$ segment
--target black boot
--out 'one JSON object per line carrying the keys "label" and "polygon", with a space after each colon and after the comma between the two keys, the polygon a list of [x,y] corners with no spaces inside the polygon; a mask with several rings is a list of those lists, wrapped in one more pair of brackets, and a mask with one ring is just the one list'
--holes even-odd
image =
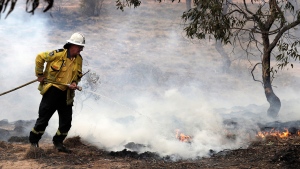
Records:
{"label": "black boot", "polygon": [[70,150],[63,145],[63,143],[59,142],[53,142],[53,143],[55,147],[59,152],[70,153],[71,153],[71,150]]}
{"label": "black boot", "polygon": [[31,131],[29,137],[29,142],[30,142],[32,146],[38,147],[38,143],[41,138],[43,134],[41,133],[39,133],[37,134]]}

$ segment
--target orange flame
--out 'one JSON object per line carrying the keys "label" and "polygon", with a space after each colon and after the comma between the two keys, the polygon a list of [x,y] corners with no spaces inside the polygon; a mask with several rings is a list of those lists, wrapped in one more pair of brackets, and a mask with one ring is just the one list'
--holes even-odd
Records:
{"label": "orange flame", "polygon": [[[286,138],[292,135],[288,130],[288,129],[285,128],[284,130],[286,131],[281,132],[277,130],[272,129],[271,131],[267,132],[258,132],[257,136],[261,138],[264,138],[268,136],[273,136],[281,138]],[[298,130],[297,135],[300,135],[300,131],[299,132]]]}
{"label": "orange flame", "polygon": [[184,134],[179,132],[181,131],[178,129],[176,129],[176,137],[179,141],[184,142],[191,142],[192,137]]}

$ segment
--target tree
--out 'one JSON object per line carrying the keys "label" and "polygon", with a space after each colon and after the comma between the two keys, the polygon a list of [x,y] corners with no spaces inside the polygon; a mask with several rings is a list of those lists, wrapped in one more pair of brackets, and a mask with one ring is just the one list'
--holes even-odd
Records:
{"label": "tree", "polygon": [[[254,55],[260,55],[260,61],[253,66],[252,73],[259,63],[262,65],[262,82],[266,98],[270,105],[267,114],[271,117],[277,117],[281,107],[281,102],[273,90],[272,81],[277,70],[281,69],[288,65],[293,66],[290,59],[299,60],[300,58],[297,48],[300,42],[299,37],[295,37],[293,28],[300,24],[300,15],[299,10],[294,10],[299,8],[296,0],[271,0],[267,1],[261,0],[239,0],[234,1],[230,0],[194,0],[195,7],[190,10],[183,13],[182,18],[186,23],[185,31],[188,38],[199,38],[197,39],[213,38],[222,42],[222,44],[231,44],[235,47],[241,47],[245,52],[247,56]],[[139,0],[126,0],[127,5],[129,6],[138,4]],[[277,63],[277,69],[271,66],[272,57]],[[260,53],[252,53],[254,48]],[[227,9],[227,12],[224,12],[224,5]],[[255,81],[260,81],[255,78],[253,74],[252,75]]]}
{"label": "tree", "polygon": [[[221,40],[217,39],[216,41],[215,48],[218,52],[220,55],[222,59],[221,62],[222,60],[222,69],[220,69],[224,72],[228,72],[229,69],[231,65],[231,61],[228,55],[225,51],[224,49],[224,45],[222,44]],[[222,14],[225,15],[227,14],[228,9],[228,5],[223,5]],[[227,1],[232,2],[232,0],[229,0]]]}
{"label": "tree", "polygon": [[[215,48],[220,55],[221,57],[222,66],[221,69],[223,73],[229,72],[228,71],[231,65],[231,61],[229,57],[224,48],[224,46],[220,40],[216,40],[215,47]],[[192,0],[186,0],[186,4],[187,10],[188,11],[192,8],[191,1]],[[226,14],[228,9],[228,7],[229,6],[225,5],[223,7],[223,14]]]}
{"label": "tree", "polygon": [[187,11],[191,9],[192,8],[191,1],[192,0],[186,0],[186,3]]}
{"label": "tree", "polygon": [[[230,43],[234,46],[239,46],[243,48],[247,55],[251,55],[254,47],[260,52],[261,58],[261,62],[258,63],[252,68],[255,69],[257,64],[262,64],[262,82],[266,98],[270,105],[267,114],[272,117],[276,117],[278,114],[281,107],[281,102],[274,92],[272,86],[273,73],[277,71],[271,65],[271,57],[274,56],[279,69],[288,65],[290,59],[299,59],[300,57],[297,51],[297,46],[300,43],[299,38],[295,37],[292,32],[292,28],[293,28],[300,24],[300,16],[299,11],[294,11],[295,5],[291,0],[271,0],[267,1],[255,0],[251,0],[251,2],[247,2],[244,0],[240,3],[227,0],[195,0],[196,7],[189,11],[184,13],[182,17],[184,20],[189,22],[185,28],[188,37],[193,38],[204,39],[208,37],[212,37],[226,44]],[[227,14],[222,11],[225,4],[228,8]]]}
{"label": "tree", "polygon": [[88,16],[99,16],[100,14],[100,13],[103,3],[104,0],[81,0],[80,2],[81,10],[82,8],[82,13]]}

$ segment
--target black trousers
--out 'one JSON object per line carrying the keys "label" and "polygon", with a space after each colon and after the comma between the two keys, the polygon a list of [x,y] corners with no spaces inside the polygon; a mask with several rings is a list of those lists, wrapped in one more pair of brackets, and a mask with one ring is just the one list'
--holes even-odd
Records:
{"label": "black trousers", "polygon": [[59,116],[59,126],[57,131],[53,138],[54,143],[55,142],[60,142],[62,143],[71,127],[72,115],[72,105],[67,105],[66,103],[67,95],[67,91],[63,91],[53,86],[48,89],[48,91],[43,95],[39,108],[39,115],[38,119],[37,119],[34,127],[30,133],[29,140],[32,143],[38,143],[44,133],[45,130],[48,125],[48,123],[55,111],[57,111]]}

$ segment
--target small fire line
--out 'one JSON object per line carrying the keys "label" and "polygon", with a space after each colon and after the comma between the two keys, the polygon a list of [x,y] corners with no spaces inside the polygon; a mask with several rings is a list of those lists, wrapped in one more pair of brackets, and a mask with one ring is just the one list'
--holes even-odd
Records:
{"label": "small fire line", "polygon": [[281,131],[273,129],[272,129],[269,131],[261,131],[257,133],[257,137],[261,138],[265,138],[269,136],[272,136],[282,138],[287,138],[294,135],[295,136],[300,136],[300,131],[298,131],[294,134],[293,134],[290,132],[289,131],[286,127],[284,130],[285,131]]}

